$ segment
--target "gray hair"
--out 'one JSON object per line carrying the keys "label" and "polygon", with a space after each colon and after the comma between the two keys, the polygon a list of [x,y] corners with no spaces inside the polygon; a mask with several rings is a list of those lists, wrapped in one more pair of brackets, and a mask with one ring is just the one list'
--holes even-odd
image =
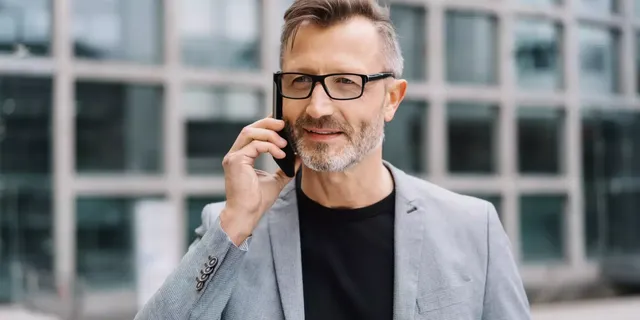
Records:
{"label": "gray hair", "polygon": [[309,22],[322,27],[329,27],[357,16],[363,17],[373,22],[376,26],[381,37],[383,45],[383,53],[386,71],[391,72],[397,79],[402,76],[404,62],[395,29],[390,18],[390,11],[388,7],[383,7],[374,0],[295,0],[284,15],[284,24],[281,35],[280,66],[282,67],[284,54],[287,44],[293,45],[297,31],[304,22]]}

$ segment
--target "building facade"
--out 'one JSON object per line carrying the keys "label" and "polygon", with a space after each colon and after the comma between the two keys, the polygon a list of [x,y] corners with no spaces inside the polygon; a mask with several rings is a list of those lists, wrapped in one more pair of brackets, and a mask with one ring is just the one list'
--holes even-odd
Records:
{"label": "building facade", "polygon": [[[24,269],[51,275],[53,291],[62,292],[77,278],[86,292],[117,292],[122,296],[136,291],[135,204],[148,199],[165,199],[174,211],[172,232],[163,235],[174,240],[168,249],[178,255],[185,253],[205,203],[225,199],[221,160],[242,127],[271,112],[271,73],[278,70],[279,33],[283,14],[291,0],[0,0],[0,303],[19,302]],[[404,54],[408,93],[395,118],[386,128],[385,158],[402,169],[454,191],[487,199],[496,205],[528,287],[597,280],[605,256],[638,253],[640,245],[640,85],[638,81],[640,0],[391,0],[390,5]],[[272,170],[273,164],[267,159],[259,165]]]}

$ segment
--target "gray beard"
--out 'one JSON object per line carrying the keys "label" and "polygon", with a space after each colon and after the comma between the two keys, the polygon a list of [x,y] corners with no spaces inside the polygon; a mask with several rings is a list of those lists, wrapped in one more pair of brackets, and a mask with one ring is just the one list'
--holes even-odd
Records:
{"label": "gray beard", "polygon": [[385,125],[382,112],[381,110],[378,118],[371,122],[361,126],[360,131],[349,137],[350,142],[334,155],[330,154],[331,150],[329,144],[321,143],[316,143],[314,147],[301,148],[304,143],[301,139],[292,139],[294,142],[294,147],[303,164],[307,167],[318,172],[342,172],[347,170],[360,162],[374,150],[383,144],[385,135],[384,130]]}

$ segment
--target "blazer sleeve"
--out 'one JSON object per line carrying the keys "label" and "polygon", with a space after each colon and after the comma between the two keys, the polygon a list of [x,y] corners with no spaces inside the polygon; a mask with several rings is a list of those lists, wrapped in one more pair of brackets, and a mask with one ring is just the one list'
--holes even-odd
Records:
{"label": "blazer sleeve", "polygon": [[168,277],[157,292],[150,299],[136,315],[135,320],[180,319],[199,319],[206,310],[208,319],[220,319],[236,283],[237,273],[247,251],[234,245],[220,226],[219,214],[225,203],[208,204],[203,210],[202,217],[202,225],[196,229],[197,238],[190,246],[188,251],[177,267]]}
{"label": "blazer sleeve", "polygon": [[493,205],[488,203],[487,236],[488,249],[487,260],[487,270],[483,308],[483,313],[482,320],[531,320],[530,308],[526,293],[516,264],[510,248],[511,244],[504,230]]}

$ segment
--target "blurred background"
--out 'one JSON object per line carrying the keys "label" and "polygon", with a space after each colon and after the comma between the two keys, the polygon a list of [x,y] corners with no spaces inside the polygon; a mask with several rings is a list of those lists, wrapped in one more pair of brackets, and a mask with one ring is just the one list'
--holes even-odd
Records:
{"label": "blurred background", "polygon": [[[131,319],[139,305],[187,250],[204,204],[225,199],[221,160],[242,127],[268,114],[271,109],[272,72],[278,70],[279,35],[284,11],[293,0],[0,0],[0,310],[21,309],[56,315],[60,319]],[[405,57],[405,78],[410,81],[408,96],[386,131],[385,158],[404,170],[455,191],[487,199],[496,206],[511,241],[532,304],[601,297],[623,297],[640,287],[640,64],[640,0],[393,0],[388,2]],[[273,170],[274,164],[266,157],[259,166]],[[17,314],[0,313],[0,319],[20,319]]]}

